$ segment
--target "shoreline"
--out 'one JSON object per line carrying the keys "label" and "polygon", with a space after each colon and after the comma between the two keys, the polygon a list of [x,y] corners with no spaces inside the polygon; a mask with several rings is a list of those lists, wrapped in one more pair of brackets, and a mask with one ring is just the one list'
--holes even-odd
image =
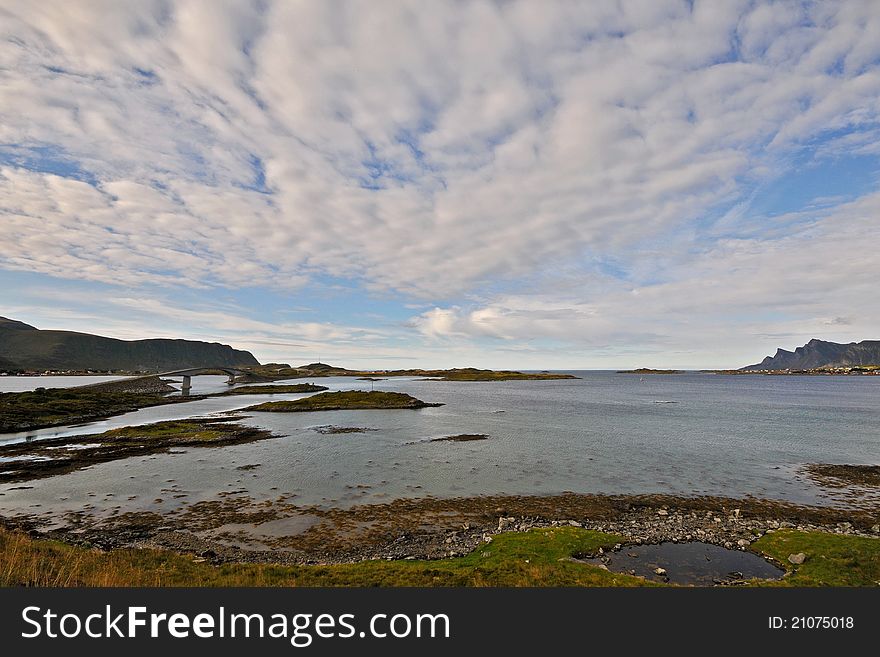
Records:
{"label": "shoreline", "polygon": [[775,500],[702,496],[565,494],[544,496],[484,496],[460,498],[403,498],[387,503],[356,506],[348,509],[293,505],[283,500],[257,502],[245,497],[230,497],[200,502],[180,511],[163,514],[151,512],[126,513],[116,517],[97,518],[85,513],[67,513],[65,527],[46,530],[46,519],[28,515],[0,518],[0,526],[26,531],[30,536],[105,550],[153,548],[191,555],[215,564],[246,563],[290,565],[356,563],[375,560],[439,559],[466,555],[504,532],[526,532],[536,528],[573,527],[623,536],[622,545],[631,545],[697,541],[745,551],[756,540],[782,529],[880,539],[880,512],[841,507],[801,506]]}

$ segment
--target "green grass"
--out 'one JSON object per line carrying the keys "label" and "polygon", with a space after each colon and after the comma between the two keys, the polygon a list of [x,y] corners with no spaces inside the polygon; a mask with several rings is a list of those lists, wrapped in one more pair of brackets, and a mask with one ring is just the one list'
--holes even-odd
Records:
{"label": "green grass", "polygon": [[0,585],[70,586],[470,586],[650,586],[654,584],[632,576],[612,573],[596,567],[569,560],[572,555],[596,551],[600,547],[609,547],[622,539],[617,536],[573,528],[562,527],[503,534],[464,557],[436,560],[367,561],[354,564],[315,566],[285,566],[254,564],[229,564],[218,566],[198,562],[189,556],[153,549],[101,552],[54,541],[30,538],[20,533],[0,529]]}
{"label": "green grass", "polygon": [[256,411],[279,412],[296,412],[338,410],[381,409],[415,409],[433,405],[403,393],[379,391],[342,391],[338,392],[327,392],[301,399],[286,401],[268,402],[250,407],[245,410]]}
{"label": "green grass", "polygon": [[[209,442],[217,440],[225,435],[222,424],[212,425],[197,421],[178,420],[180,421],[165,421],[146,425],[132,426],[109,430],[93,436],[87,436],[83,440],[106,445],[113,445],[122,442],[134,442],[141,443],[151,440],[159,440],[189,443],[193,441],[204,442]],[[219,429],[207,427],[216,425]]]}
{"label": "green grass", "polygon": [[[644,579],[611,572],[570,559],[574,556],[593,553],[623,541],[623,537],[572,527],[560,527],[502,534],[463,557],[434,560],[367,561],[351,564],[289,566],[254,564],[228,564],[215,566],[186,555],[154,549],[124,549],[102,552],[55,541],[31,538],[21,533],[0,529],[0,586],[274,586],[543,586],[662,586]],[[779,581],[750,583],[766,586],[876,586],[880,577],[880,540],[815,532],[782,531],[764,536],[752,546],[785,564],[791,575]],[[804,551],[808,556],[803,566],[788,564],[788,554]]]}
{"label": "green grass", "polygon": [[[768,534],[752,544],[752,549],[775,559],[789,571],[790,575],[780,582],[772,582],[768,585],[813,586],[880,586],[880,539],[818,532],[804,532],[792,530],[782,530]],[[788,560],[789,555],[803,552],[807,557],[802,565],[793,565]]]}

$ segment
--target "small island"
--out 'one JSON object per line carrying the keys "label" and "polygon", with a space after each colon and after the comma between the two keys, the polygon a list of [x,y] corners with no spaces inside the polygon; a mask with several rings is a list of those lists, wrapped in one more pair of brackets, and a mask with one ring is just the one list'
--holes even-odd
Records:
{"label": "small island", "polygon": [[488,439],[487,434],[459,434],[455,435],[445,436],[432,439],[428,442],[464,442],[479,441]]}
{"label": "small island", "polygon": [[329,389],[325,386],[317,385],[309,383],[304,384],[276,385],[247,385],[234,388],[221,394],[224,396],[232,395],[263,394],[281,394],[302,393],[321,392]]}
{"label": "small island", "polygon": [[0,483],[12,483],[59,475],[115,460],[167,452],[172,449],[199,447],[219,447],[253,442],[273,437],[272,432],[239,424],[240,415],[217,419],[196,419],[165,421],[146,425],[122,427],[100,433],[0,445],[0,457],[4,459]]}
{"label": "small island", "polygon": [[682,370],[666,369],[639,368],[632,370],[622,370],[615,372],[619,374],[633,374],[646,375],[669,374],[681,374],[685,372]]}
{"label": "small island", "polygon": [[439,403],[428,403],[404,393],[377,391],[341,391],[339,392],[326,392],[300,399],[264,403],[247,408],[246,411],[275,412],[297,412],[347,410],[408,409],[417,409],[444,405]]}

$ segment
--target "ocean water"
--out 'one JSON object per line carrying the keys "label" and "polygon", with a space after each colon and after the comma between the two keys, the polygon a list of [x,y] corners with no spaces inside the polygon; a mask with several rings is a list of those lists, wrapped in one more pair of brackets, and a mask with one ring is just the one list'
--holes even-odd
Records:
{"label": "ocean water", "polygon": [[[444,406],[417,410],[250,413],[246,423],[272,430],[279,438],[224,448],[193,449],[114,462],[29,484],[0,487],[0,513],[77,509],[87,504],[93,509],[158,510],[214,497],[221,492],[240,491],[258,500],[290,495],[295,503],[343,506],[417,496],[463,496],[487,494],[614,493],[659,493],[765,497],[801,503],[827,503],[826,492],[795,473],[805,463],[880,463],[880,377],[728,376],[697,373],[643,376],[591,371],[574,373],[582,379],[470,383],[391,379],[374,383],[375,389],[401,391]],[[216,413],[264,401],[296,397],[289,394],[242,398],[221,398],[144,410],[91,425],[51,430],[30,439],[58,433],[88,433],[127,424]],[[370,389],[371,383],[345,378],[314,380],[333,389]],[[368,427],[374,432],[323,435],[314,430],[323,425]],[[433,438],[462,433],[486,433],[487,440],[470,442],[429,442]],[[235,470],[242,465],[258,466],[248,471]]]}

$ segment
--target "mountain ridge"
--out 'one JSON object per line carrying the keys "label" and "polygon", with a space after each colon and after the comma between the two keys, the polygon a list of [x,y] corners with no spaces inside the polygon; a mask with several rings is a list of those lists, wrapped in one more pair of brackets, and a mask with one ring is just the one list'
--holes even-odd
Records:
{"label": "mountain ridge", "polygon": [[257,359],[249,352],[220,343],[168,338],[157,338],[128,341],[91,334],[61,330],[42,330],[19,321],[0,316],[0,370],[37,370],[161,371],[197,367],[239,367],[260,365]]}
{"label": "mountain ridge", "polygon": [[759,363],[742,367],[741,371],[760,370],[803,370],[821,368],[850,367],[880,365],[880,340],[864,340],[860,342],[838,343],[814,339],[792,351],[779,348],[773,356],[767,356]]}

